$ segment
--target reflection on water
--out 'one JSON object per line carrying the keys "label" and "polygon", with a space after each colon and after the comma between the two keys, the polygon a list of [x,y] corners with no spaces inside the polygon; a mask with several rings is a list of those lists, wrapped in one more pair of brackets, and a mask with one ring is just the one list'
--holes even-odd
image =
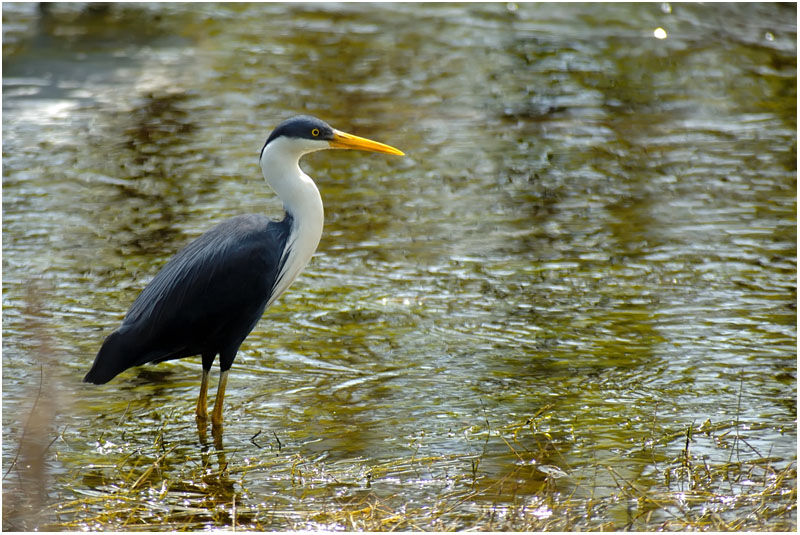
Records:
{"label": "reflection on water", "polygon": [[[327,4],[55,6],[4,5],[3,143],[3,465],[13,465],[33,403],[57,408],[42,425],[52,487],[44,501],[61,503],[114,488],[113,467],[132,462],[164,471],[192,469],[202,446],[192,420],[201,367],[198,358],[132,371],[101,388],[78,384],[101,342],[158,268],[188,240],[233,214],[281,211],[259,176],[256,155],[271,127],[292,113],[315,113],[338,128],[398,146],[409,155],[404,161],[343,152],[309,155],[303,166],[321,187],[327,226],[318,252],[305,273],[268,313],[242,347],[228,384],[223,456],[209,472],[228,482],[197,490],[190,481],[165,483],[160,497],[195,496],[183,520],[229,526],[232,520],[202,515],[212,504],[239,500],[241,514],[272,496],[275,518],[251,517],[263,527],[303,526],[300,511],[335,508],[339,497],[398,496],[410,507],[425,507],[463,484],[497,504],[536,497],[551,484],[567,493],[586,490],[581,472],[603,462],[644,489],[666,484],[652,464],[677,454],[679,441],[643,450],[649,439],[703,423],[748,422],[750,448],[782,466],[796,458],[796,32],[794,10],[772,4],[734,5]],[[614,489],[614,478],[602,470],[588,485],[597,497]],[[499,436],[517,426],[528,434],[513,452]],[[623,508],[599,513],[600,522],[626,522]],[[714,460],[721,453],[698,440],[696,454]]]}

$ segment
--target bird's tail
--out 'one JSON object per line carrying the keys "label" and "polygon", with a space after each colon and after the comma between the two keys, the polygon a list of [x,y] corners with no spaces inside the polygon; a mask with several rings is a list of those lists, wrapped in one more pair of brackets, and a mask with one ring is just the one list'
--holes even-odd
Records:
{"label": "bird's tail", "polygon": [[125,337],[118,331],[114,331],[105,340],[97,355],[91,368],[82,381],[97,384],[105,384],[117,375],[134,364],[131,358],[131,349],[124,339]]}

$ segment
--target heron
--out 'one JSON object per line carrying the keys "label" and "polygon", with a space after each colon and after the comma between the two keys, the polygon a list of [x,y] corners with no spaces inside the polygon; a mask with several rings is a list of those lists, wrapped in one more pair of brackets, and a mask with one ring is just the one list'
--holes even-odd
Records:
{"label": "heron", "polygon": [[305,154],[326,149],[356,149],[404,156],[403,152],[391,146],[337,130],[316,117],[301,115],[289,118],[274,128],[261,149],[259,161],[263,177],[284,204],[284,217],[280,221],[258,214],[240,215],[222,222],[188,244],[166,263],[135,299],[119,327],[104,340],[83,382],[105,384],[122,372],[135,366],[200,355],[202,362],[201,384],[195,412],[199,424],[207,422],[207,394],[210,370],[218,355],[220,374],[212,415],[212,426],[222,429],[223,404],[229,371],[241,345],[269,306],[284,293],[309,262],[321,239],[324,215],[321,195],[313,180],[300,168],[299,161]]}

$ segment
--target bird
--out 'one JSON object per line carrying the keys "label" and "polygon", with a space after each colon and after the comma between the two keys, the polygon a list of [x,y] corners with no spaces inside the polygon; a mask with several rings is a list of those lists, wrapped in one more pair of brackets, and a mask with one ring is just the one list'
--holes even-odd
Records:
{"label": "bird", "polygon": [[403,152],[391,146],[337,130],[318,118],[299,114],[282,122],[269,134],[260,152],[259,161],[264,179],[284,204],[284,217],[279,221],[260,214],[244,214],[225,220],[192,241],[170,259],[144,288],[128,310],[120,326],[105,338],[83,382],[104,384],[131,367],[200,355],[202,362],[201,384],[195,412],[198,424],[207,422],[207,394],[210,371],[215,360],[219,356],[220,375],[212,415],[212,426],[222,429],[223,404],[229,371],[240,347],[270,305],[283,294],[306,266],[318,246],[323,230],[324,209],[320,193],[314,182],[299,166],[300,159],[306,154],[325,149],[355,149],[404,156]]}

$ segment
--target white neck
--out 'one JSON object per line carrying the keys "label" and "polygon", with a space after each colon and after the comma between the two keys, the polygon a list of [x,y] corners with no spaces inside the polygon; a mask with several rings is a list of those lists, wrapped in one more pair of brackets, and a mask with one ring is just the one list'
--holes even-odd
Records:
{"label": "white neck", "polygon": [[307,264],[318,246],[323,229],[324,211],[320,194],[313,180],[300,169],[299,160],[304,154],[327,148],[327,144],[309,140],[307,144],[300,144],[295,140],[276,138],[264,148],[260,160],[263,176],[282,201],[286,211],[294,219],[284,253],[284,264],[268,304],[269,305],[287,289]]}

